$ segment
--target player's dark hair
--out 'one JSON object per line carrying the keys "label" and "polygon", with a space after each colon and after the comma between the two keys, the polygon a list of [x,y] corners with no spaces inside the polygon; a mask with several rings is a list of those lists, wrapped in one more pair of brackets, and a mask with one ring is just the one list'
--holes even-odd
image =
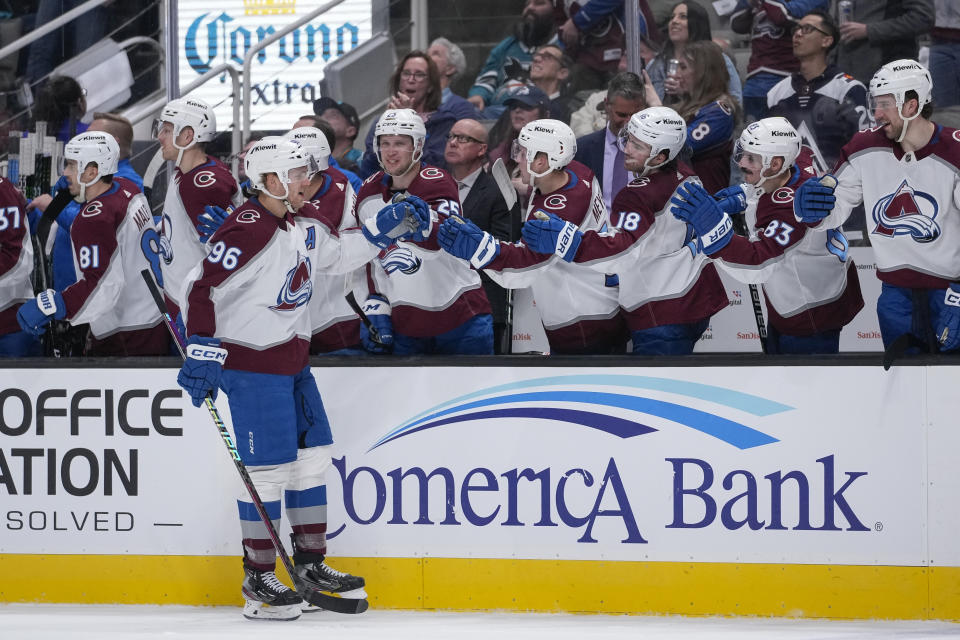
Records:
{"label": "player's dark hair", "polygon": [[336,136],[334,129],[329,123],[321,118],[318,118],[316,127],[323,133],[331,150],[335,148]]}
{"label": "player's dark hair", "polygon": [[821,20],[821,24],[820,28],[828,34],[832,38],[832,42],[827,51],[832,51],[840,41],[840,35],[838,27],[833,17],[830,13],[817,8],[807,13],[807,15],[818,16]]}
{"label": "player's dark hair", "polygon": [[[934,106],[932,101],[929,101],[920,111],[920,116],[928,120],[932,117]],[[907,90],[904,95],[904,101],[915,100],[919,100],[918,94],[912,90]]]}

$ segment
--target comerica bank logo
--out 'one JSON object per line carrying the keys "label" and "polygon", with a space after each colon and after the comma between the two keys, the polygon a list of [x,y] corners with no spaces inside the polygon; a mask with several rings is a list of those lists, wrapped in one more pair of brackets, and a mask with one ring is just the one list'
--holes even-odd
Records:
{"label": "comerica bank logo", "polygon": [[[640,421],[645,413],[696,430],[741,449],[748,449],[777,442],[776,438],[743,424],[716,414],[670,401],[642,396],[634,392],[591,391],[585,387],[620,388],[672,393],[696,401],[704,401],[761,417],[792,410],[792,407],[757,396],[713,385],[656,377],[599,374],[548,377],[521,381],[480,390],[440,404],[400,425],[378,440],[370,449],[375,449],[395,440],[420,432],[462,422],[501,418],[536,418],[576,424],[606,432],[622,438],[629,438],[658,431]],[[611,409],[622,409],[638,416],[631,418],[611,414]],[[570,408],[567,404],[582,405],[584,408]]]}
{"label": "comerica bank logo", "polygon": [[[842,470],[836,452],[810,457],[803,441],[787,443],[757,427],[765,424],[781,431],[800,419],[777,417],[797,410],[792,406],[732,388],[671,378],[637,375],[589,373],[540,377],[487,387],[436,404],[388,430],[364,451],[332,460],[342,487],[344,523],[330,527],[329,539],[354,526],[438,527],[431,534],[443,541],[449,526],[482,528],[488,541],[493,536],[505,544],[523,528],[535,537],[548,526],[565,542],[639,544],[662,540],[665,530],[785,531],[869,531],[854,509],[866,471]],[[831,452],[832,444],[817,443]]]}

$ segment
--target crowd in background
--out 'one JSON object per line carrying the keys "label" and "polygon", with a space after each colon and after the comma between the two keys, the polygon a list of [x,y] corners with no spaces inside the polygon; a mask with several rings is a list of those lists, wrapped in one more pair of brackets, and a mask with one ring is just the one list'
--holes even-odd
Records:
{"label": "crowd in background", "polygon": [[[731,31],[749,37],[751,51],[743,74],[728,42],[713,39],[709,6],[693,0],[669,4],[638,0],[643,67],[639,74],[627,71],[624,1],[594,0],[576,1],[526,0],[513,32],[493,48],[465,96],[457,95],[451,86],[467,69],[462,48],[444,37],[436,38],[426,51],[409,51],[397,64],[388,88],[387,112],[410,109],[422,120],[425,131],[419,161],[448,172],[456,183],[463,214],[498,239],[518,242],[528,199],[534,196],[531,182],[518,161],[516,141],[526,125],[545,118],[567,124],[577,137],[575,158],[595,176],[608,211],[613,212],[613,201],[631,179],[618,140],[633,115],[651,107],[669,106],[685,121],[685,144],[677,159],[694,171],[711,194],[742,182],[741,167],[733,160],[734,144],[747,124],[780,115],[797,130],[811,165],[821,175],[833,169],[844,145],[858,132],[875,125],[866,87],[882,64],[902,58],[920,59],[929,68],[933,86],[933,105],[937,110],[960,106],[960,8],[948,0],[793,0],[789,1],[739,0],[731,13],[712,20],[728,21]],[[356,109],[332,96],[316,100],[313,112],[294,124],[321,129],[329,142],[329,165],[343,172],[358,193],[364,180],[380,172],[384,164],[377,146],[378,117],[364,133]],[[59,139],[66,141],[82,132],[83,92],[70,78],[53,77],[38,95],[35,116],[51,123]],[[510,298],[507,292],[483,274],[483,286],[492,308],[496,353],[509,352]],[[844,229],[853,244],[868,244],[868,232],[862,208],[847,220]],[[63,355],[96,354],[95,340],[74,331]],[[490,178],[501,163],[517,202]],[[40,214],[50,200],[38,197],[28,208]],[[98,114],[99,126],[118,126],[108,114]],[[60,221],[56,234],[69,234],[69,223]],[[247,140],[246,151],[260,138]],[[70,284],[69,273],[58,286]],[[30,352],[40,354],[39,342]],[[121,161],[130,149],[121,149]]]}

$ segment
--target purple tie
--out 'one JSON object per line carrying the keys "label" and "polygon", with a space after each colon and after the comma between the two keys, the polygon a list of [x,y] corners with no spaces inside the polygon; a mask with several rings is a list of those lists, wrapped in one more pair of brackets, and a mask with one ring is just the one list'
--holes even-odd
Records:
{"label": "purple tie", "polygon": [[616,195],[628,184],[628,173],[624,166],[624,153],[618,148],[615,158],[614,167],[611,185],[612,190],[611,197],[611,202],[615,199]]}

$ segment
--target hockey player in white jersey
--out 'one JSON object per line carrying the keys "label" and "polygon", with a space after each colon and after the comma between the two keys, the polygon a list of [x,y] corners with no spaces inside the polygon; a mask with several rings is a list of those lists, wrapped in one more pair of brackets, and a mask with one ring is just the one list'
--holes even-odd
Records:
{"label": "hockey player in white jersey", "polygon": [[[746,183],[722,190],[713,197],[698,185],[689,184],[674,198],[673,215],[694,227],[704,251],[722,268],[744,283],[762,283],[768,311],[766,353],[838,353],[841,328],[852,320],[863,306],[855,264],[847,258],[847,244],[839,230],[813,229],[795,220],[792,207],[795,189],[815,174],[808,155],[800,158],[801,138],[785,117],[771,117],[752,123],[743,131],[736,145],[734,157],[743,173]],[[729,214],[745,214],[747,235],[735,235]],[[712,229],[723,230],[708,242]]]}
{"label": "hockey player in white jersey", "polygon": [[443,251],[437,243],[437,222],[461,211],[457,184],[446,171],[421,163],[426,131],[422,118],[411,109],[387,110],[376,124],[373,146],[382,169],[366,180],[357,196],[356,217],[366,227],[371,219],[391,210],[401,213],[408,210],[432,218],[433,224],[414,236],[384,243],[378,257],[370,263],[364,283],[367,294],[364,310],[381,337],[381,343],[372,342],[365,327],[361,327],[361,337],[366,348],[376,354],[391,351],[397,355],[428,353],[449,354],[493,354],[493,334],[491,309],[478,274],[466,264]]}
{"label": "hockey player in white jersey", "polygon": [[[483,268],[493,281],[506,288],[531,287],[552,354],[605,354],[626,352],[627,330],[620,312],[617,281],[615,276],[573,265],[552,253],[538,253],[521,244],[501,243],[469,221],[455,219],[443,223],[439,237],[441,246],[453,255],[469,261],[475,268]],[[576,138],[567,124],[556,120],[542,119],[526,124],[518,134],[516,156],[524,180],[534,188],[526,214],[527,219],[549,212],[572,227],[584,231],[599,231],[608,225],[608,216],[599,184],[589,168],[573,159],[576,153]]]}
{"label": "hockey player in white jersey", "polygon": [[83,207],[71,227],[70,236],[78,280],[60,292],[49,288],[19,308],[18,319],[23,330],[40,336],[52,319],[65,319],[73,325],[89,323],[93,338],[87,350],[87,355],[106,356],[141,355],[165,355],[169,348],[169,340],[149,293],[136,278],[140,271],[151,266],[147,248],[156,235],[148,202],[135,184],[130,181],[113,175],[117,170],[120,146],[108,132],[81,133],[65,145],[63,176],[67,179],[69,192]]}
{"label": "hockey player in white jersey", "polygon": [[223,220],[210,220],[210,212],[205,213],[205,206],[212,205],[223,211],[229,211],[243,200],[234,178],[227,167],[206,153],[205,145],[216,136],[216,121],[213,109],[204,101],[194,98],[178,98],[168,103],[154,123],[153,136],[159,143],[164,160],[174,163],[175,168],[167,189],[160,226],[161,237],[156,240],[155,275],[163,288],[172,317],[176,318],[184,299],[187,276],[193,268],[203,260],[210,248],[206,243],[213,231]]}
{"label": "hockey player in white jersey", "polygon": [[[247,153],[244,166],[256,195],[242,204],[211,237],[211,252],[191,274],[186,303],[187,355],[177,382],[187,390],[195,407],[222,388],[227,394],[236,436],[246,444],[237,449],[272,519],[279,520],[281,494],[292,526],[295,570],[307,587],[348,597],[364,597],[364,579],[337,571],[326,565],[326,505],[325,474],[331,463],[332,432],[308,361],[311,332],[309,312],[314,267],[342,263],[343,246],[365,241],[359,232],[346,241],[296,219],[305,206],[316,163],[297,141],[267,136]],[[275,551],[266,529],[246,494],[239,501],[245,579],[241,590],[246,602],[243,615],[252,619],[296,619],[304,606],[301,597],[275,577]],[[406,226],[405,218],[391,218],[392,210],[372,220],[368,233],[380,243]]]}
{"label": "hockey player in white jersey", "polygon": [[960,132],[930,121],[932,81],[928,70],[914,60],[905,59],[887,63],[876,72],[870,83],[870,104],[877,127],[857,134],[843,149],[835,171],[836,190],[831,189],[833,177],[809,180],[798,190],[794,208],[797,219],[831,229],[843,223],[858,204],[864,204],[882,290],[876,306],[882,337],[889,356],[904,350],[953,351],[960,348]]}
{"label": "hockey player in white jersey", "polygon": [[[358,355],[364,353],[360,341],[360,320],[345,299],[345,283],[350,279],[347,275],[316,268],[313,283],[314,287],[309,306],[312,332],[311,354],[347,355]],[[356,195],[347,176],[328,163],[331,152],[329,142],[322,131],[314,127],[298,127],[289,132],[283,137],[297,141],[312,155],[318,166],[318,171],[308,189],[308,199],[316,213],[314,218],[322,223],[321,232],[343,234],[350,229],[359,231],[358,222],[353,213]],[[302,213],[297,219],[299,224],[305,218]],[[374,251],[369,258],[376,256]]]}

